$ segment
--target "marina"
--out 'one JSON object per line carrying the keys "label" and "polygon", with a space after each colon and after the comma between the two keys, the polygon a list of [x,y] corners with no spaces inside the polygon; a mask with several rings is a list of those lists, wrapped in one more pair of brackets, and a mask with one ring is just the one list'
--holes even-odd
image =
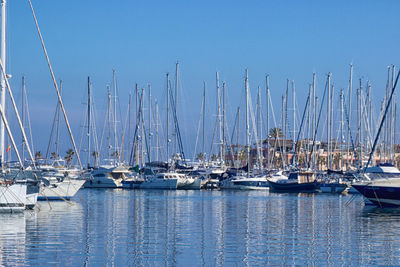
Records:
{"label": "marina", "polygon": [[[148,3],[114,3],[106,6],[104,1],[98,1],[95,7],[85,2],[70,5],[60,2],[27,0],[25,4],[0,0],[0,266],[110,266],[256,266],[397,265],[400,261],[399,221],[400,207],[400,127],[398,112],[400,70],[397,64],[400,60],[391,31],[395,31],[394,15],[386,18],[393,23],[381,24],[381,17],[397,9],[377,3],[364,5],[372,20],[355,20],[343,3],[337,3],[347,20],[330,17],[335,12],[325,3],[315,4],[316,13],[300,3],[252,3],[238,5],[223,3],[194,4],[160,3],[150,7]],[[354,35],[373,36],[374,40],[357,44]],[[346,48],[338,40],[338,32],[348,39]],[[321,38],[313,36],[315,31],[325,35]],[[264,17],[269,9],[278,11]],[[237,20],[239,14],[247,19]]]}
{"label": "marina", "polygon": [[351,195],[274,193],[263,190],[239,191],[197,191],[94,189],[82,189],[71,202],[41,202],[38,211],[0,216],[0,229],[1,265],[11,265],[42,266],[44,262],[50,265],[110,265],[129,266],[150,265],[154,266],[165,265],[221,266],[235,265],[396,265],[400,261],[399,224],[399,210],[365,207],[360,196],[350,203]]}

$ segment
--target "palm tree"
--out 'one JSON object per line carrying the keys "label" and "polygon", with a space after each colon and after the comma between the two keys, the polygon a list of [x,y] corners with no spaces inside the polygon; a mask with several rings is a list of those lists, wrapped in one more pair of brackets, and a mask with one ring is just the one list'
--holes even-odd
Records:
{"label": "palm tree", "polygon": [[53,159],[57,159],[59,155],[55,152],[52,152],[51,155],[51,157],[49,158]]}
{"label": "palm tree", "polygon": [[74,152],[72,149],[68,149],[66,152],[65,160],[66,160],[68,168],[69,166],[70,168],[72,160],[75,153]]}
{"label": "palm tree", "polygon": [[269,131],[269,138],[272,138],[276,140],[277,139],[284,137],[283,132],[282,134],[282,129],[280,128],[274,127],[276,128],[271,128]]}
{"label": "palm tree", "polygon": [[198,160],[202,162],[202,160],[203,162],[205,158],[205,154],[203,153],[198,153],[196,157],[197,159]]}
{"label": "palm tree", "polygon": [[43,157],[41,151],[37,151],[35,154],[35,160],[41,159]]}
{"label": "palm tree", "polygon": [[112,154],[113,157],[114,155],[115,159],[116,161],[119,157],[119,155],[120,155],[118,150],[115,150]]}

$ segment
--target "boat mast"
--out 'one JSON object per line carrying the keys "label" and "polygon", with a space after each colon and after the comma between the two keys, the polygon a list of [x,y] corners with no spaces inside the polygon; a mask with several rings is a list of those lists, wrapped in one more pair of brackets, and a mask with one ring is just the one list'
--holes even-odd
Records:
{"label": "boat mast", "polygon": [[[344,142],[343,141],[344,136],[343,135],[344,116],[344,93],[343,88],[340,92],[340,151],[342,151],[342,147]],[[341,152],[340,154],[340,158],[339,165],[340,163],[339,169],[341,170],[343,167],[343,157]]]}
{"label": "boat mast", "polygon": [[[354,65],[350,64],[350,76],[349,81],[348,100],[348,120],[351,121],[351,107],[352,89],[352,80],[353,70],[353,66]],[[350,156],[350,127],[347,127],[347,141],[346,139],[347,147],[347,153],[346,166],[346,170],[348,170],[349,166],[350,163],[351,165]]]}
{"label": "boat mast", "polygon": [[131,146],[131,113],[132,99],[132,95],[130,91],[129,95],[128,108],[128,137],[127,141],[128,139],[128,146],[126,147],[130,148]]}
{"label": "boat mast", "polygon": [[363,112],[362,93],[362,79],[359,79],[359,91],[358,95],[359,101],[359,105],[358,109],[359,115],[359,120],[358,124],[359,130],[359,142],[360,148],[359,146],[360,152],[360,160],[359,165],[360,163],[360,168],[362,168],[363,162],[363,126],[362,120],[363,116]]}
{"label": "boat mast", "polygon": [[[281,152],[281,157],[283,170],[284,169],[286,168],[285,159],[285,140],[286,136],[284,136],[282,141],[281,144],[281,148],[282,148],[280,152]],[[284,134],[284,115],[285,101],[285,97],[286,96],[282,95],[282,99],[281,116],[281,122],[282,128],[281,130]],[[274,134],[279,135],[279,133],[276,133]],[[274,138],[279,138],[279,136],[278,136]]]}
{"label": "boat mast", "polygon": [[166,95],[167,99],[167,103],[166,126],[166,142],[167,162],[168,164],[169,158],[169,118],[170,100],[170,92],[169,83],[170,85],[169,78],[169,73],[166,74],[167,89],[167,93]]}
{"label": "boat mast", "polygon": [[135,157],[135,161],[137,167],[139,163],[138,156],[139,158],[139,147],[138,149],[139,144],[139,140],[138,136],[139,132],[139,124],[140,120],[139,115],[139,110],[138,93],[139,95],[138,89],[138,85],[136,82],[135,89],[135,99],[136,109],[135,107],[136,113],[136,118],[135,123],[136,121],[135,128],[135,138],[134,142],[135,152],[134,151]]}
{"label": "boat mast", "polygon": [[[57,102],[56,113],[57,118],[56,123],[56,134],[55,147],[55,151],[58,158],[59,155],[59,141],[60,133],[59,129],[60,121],[60,105],[59,101]],[[63,92],[63,83],[61,79],[60,81],[60,94],[64,93]]]}
{"label": "boat mast", "polygon": [[88,112],[87,119],[88,123],[87,134],[88,138],[87,157],[87,167],[89,170],[90,164],[90,157],[91,157],[90,153],[91,149],[90,150],[90,145],[91,139],[90,141],[90,136],[91,112],[91,91],[90,77],[88,77],[88,99],[87,114]]}
{"label": "boat mast", "polygon": [[216,72],[216,78],[217,96],[217,116],[218,124],[219,142],[219,153],[220,161],[221,165],[223,161],[223,149],[222,132],[222,128],[221,109],[221,95],[219,83],[219,74],[220,73]]}
{"label": "boat mast", "polygon": [[249,137],[249,120],[248,101],[248,70],[246,69],[245,88],[245,94],[246,112],[246,145],[247,163],[247,169],[248,167],[247,173],[247,177],[249,177],[250,165],[249,167],[250,155],[250,149],[249,142],[250,144]]}
{"label": "boat mast", "polygon": [[205,161],[205,116],[206,98],[205,100],[206,94],[206,83],[207,82],[203,81],[203,87],[204,85],[203,92],[203,111],[202,134],[202,146],[203,160],[203,164]]}
{"label": "boat mast", "polygon": [[225,138],[225,134],[226,112],[225,108],[226,108],[225,104],[226,88],[226,84],[227,83],[223,82],[222,97],[222,139],[221,137],[222,143],[222,147],[221,145],[222,151],[222,162],[225,163],[225,154],[226,150],[225,145],[226,141]]}
{"label": "boat mast", "polygon": [[270,93],[269,84],[269,75],[266,75],[266,91],[267,109],[266,119],[267,133],[267,142],[266,146],[267,150],[267,164],[266,166],[269,171],[270,166],[269,164],[270,160],[269,141],[269,111],[270,107],[269,98]]}
{"label": "boat mast", "polygon": [[[237,152],[237,162],[239,162],[239,156],[240,148],[239,150],[240,146],[239,144],[240,138],[240,105],[237,109],[237,115],[238,121],[236,131],[237,131],[236,135],[237,134],[236,138]],[[238,165],[237,163],[236,165]]]}
{"label": "boat mast", "polygon": [[296,166],[296,146],[296,117],[295,100],[295,85],[294,81],[292,81],[293,99],[293,143],[292,147],[293,151],[293,158],[292,163],[293,161],[293,166]]}
{"label": "boat mast", "polygon": [[[6,7],[7,1],[5,0],[1,0],[1,31],[0,58],[3,65],[4,71],[5,74],[6,72]],[[1,121],[0,124],[0,150],[1,162],[1,166],[4,166],[5,146],[5,126],[3,121]],[[0,75],[0,86],[1,92],[0,99],[0,103],[4,110],[5,107],[6,89],[5,75]]]}
{"label": "boat mast", "polygon": [[159,129],[158,131],[159,123],[159,116],[158,103],[157,98],[155,101],[156,123],[155,127],[156,126],[155,130],[156,134],[157,149],[156,156],[156,161],[159,161],[159,153],[160,149],[159,138]]}
{"label": "boat mast", "polygon": [[[394,100],[393,103],[390,108],[391,113],[390,118],[391,118],[390,123],[391,129],[390,138],[391,136],[390,149],[390,156],[391,162],[393,165],[394,161],[394,150],[395,138],[394,140],[395,132],[395,126],[394,128],[395,120],[395,110],[394,106],[396,102],[396,100]],[[395,72],[395,65],[392,65],[392,79],[391,84],[393,87],[394,82]]]}
{"label": "boat mast", "polygon": [[119,161],[119,154],[117,140],[117,93],[116,76],[116,72],[114,69],[112,70],[113,74],[114,100],[114,105],[113,109],[114,111],[113,118],[114,142],[114,146],[115,152],[114,150],[115,156],[115,163],[114,163],[116,166],[118,159]]}
{"label": "boat mast", "polygon": [[[25,127],[25,88],[25,76],[22,76],[22,100],[21,113],[22,127]],[[25,159],[24,153],[25,151],[25,147],[24,149],[25,144],[25,140],[22,135],[22,160],[24,163]]]}
{"label": "boat mast", "polygon": [[145,130],[144,113],[144,96],[145,90],[142,86],[141,92],[141,96],[140,99],[140,102],[141,100],[139,113],[140,115],[141,129],[141,165],[139,166],[143,167],[145,163],[145,152],[146,154],[145,147],[145,138],[146,138],[145,134]]}
{"label": "boat mast", "polygon": [[[176,64],[175,77],[175,105],[174,110],[175,116],[177,119],[178,115],[178,111],[177,109],[178,103],[178,75],[179,63],[177,60]],[[174,152],[176,155],[177,151],[178,135],[177,131],[177,127],[174,127],[174,135],[175,139],[174,146]]]}
{"label": "boat mast", "polygon": [[110,87],[111,86],[107,85],[107,89],[108,105],[107,113],[108,135],[108,149],[107,151],[108,155],[108,159],[111,159],[111,155],[110,150],[111,152],[111,124],[110,126],[111,120],[111,100],[111,96]]}
{"label": "boat mast", "polygon": [[[317,105],[316,86],[316,75],[317,74],[313,73],[312,91],[313,99],[313,114],[312,133],[312,137],[314,140],[314,133],[317,126]],[[313,152],[313,154],[311,154],[312,168],[314,171],[316,168],[315,160],[316,156]],[[314,151],[314,147],[310,148]],[[315,146],[314,142],[313,141],[313,146]]]}
{"label": "boat mast", "polygon": [[[290,81],[291,80],[287,79],[287,84],[285,96],[284,107],[284,129],[285,139],[284,144],[285,160],[285,162],[287,158],[286,151],[286,140],[288,137],[287,127],[288,125],[288,99],[289,89]],[[288,163],[289,165],[289,162]]]}
{"label": "boat mast", "polygon": [[[309,91],[308,98],[309,98],[307,114],[307,132],[306,136],[307,140],[306,151],[306,162],[308,163],[310,159],[310,154],[309,156],[310,148],[310,129],[312,124],[311,113],[312,104],[313,100],[312,89],[312,84],[309,84]],[[303,138],[304,140],[304,136],[303,134]]]}
{"label": "boat mast", "polygon": [[152,136],[151,129],[151,96],[151,86],[152,85],[148,84],[149,97],[148,102],[148,120],[148,131],[149,141],[148,139],[149,146],[148,153],[149,153],[148,157],[150,162],[151,162],[151,148],[152,150],[151,143]]}
{"label": "boat mast", "polygon": [[332,74],[328,73],[328,86],[327,105],[327,169],[330,169],[331,165],[330,164],[330,126],[330,114],[331,114],[330,110],[331,104],[330,102],[331,98],[331,75]]}

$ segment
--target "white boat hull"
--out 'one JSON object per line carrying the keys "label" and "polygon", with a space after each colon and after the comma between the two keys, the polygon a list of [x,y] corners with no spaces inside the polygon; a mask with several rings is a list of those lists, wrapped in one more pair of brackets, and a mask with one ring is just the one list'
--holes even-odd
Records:
{"label": "white boat hull", "polygon": [[227,179],[220,182],[219,187],[222,189],[226,189],[245,190],[268,190],[269,188],[268,182],[266,179],[248,178],[241,178],[237,179]]}
{"label": "white boat hull", "polygon": [[178,181],[177,185],[177,189],[190,190],[200,190],[201,184],[201,180],[198,178],[179,178]]}
{"label": "white boat hull", "polygon": [[72,198],[82,186],[85,182],[85,180],[67,179],[66,180],[59,182],[50,184],[49,186],[42,185],[40,189],[38,200],[68,200]]}
{"label": "white boat hull", "polygon": [[25,209],[27,186],[26,184],[14,184],[10,185],[0,185],[0,212],[21,212],[25,210]]}
{"label": "white boat hull", "polygon": [[177,189],[178,181],[178,179],[149,179],[142,182],[139,187],[141,189],[169,189],[173,190]]}
{"label": "white boat hull", "polygon": [[93,177],[95,178],[86,180],[83,186],[83,187],[88,188],[121,188],[122,186],[122,179],[115,179],[107,177],[99,177],[101,178]]}

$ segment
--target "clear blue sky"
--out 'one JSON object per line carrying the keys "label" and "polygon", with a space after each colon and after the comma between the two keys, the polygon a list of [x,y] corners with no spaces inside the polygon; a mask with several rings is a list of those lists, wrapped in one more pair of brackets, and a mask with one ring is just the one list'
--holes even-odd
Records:
{"label": "clear blue sky", "polygon": [[[296,81],[298,104],[302,109],[313,71],[317,73],[320,93],[322,92],[326,73],[331,72],[337,88],[347,88],[349,63],[353,62],[355,83],[360,77],[371,80],[375,98],[380,99],[385,85],[387,65],[400,63],[398,50],[400,38],[398,18],[400,1],[207,1],[114,1],[74,0],[66,1],[32,0],[57,78],[64,81],[64,100],[77,140],[82,120],[87,76],[91,75],[99,115],[103,114],[106,101],[106,84],[111,81],[113,67],[117,70],[121,109],[125,114],[128,94],[137,82],[141,87],[151,83],[154,97],[163,98],[166,72],[173,74],[175,61],[180,61],[182,88],[181,99],[182,123],[186,128],[184,132],[187,144],[193,141],[200,111],[202,84],[204,79],[208,85],[208,108],[211,122],[215,103],[215,71],[220,71],[221,80],[227,81],[231,114],[243,101],[244,69],[249,68],[250,84],[253,95],[258,85],[265,88],[265,74],[270,73],[272,96],[279,114],[281,97],[287,78]],[[19,94],[21,74],[26,75],[36,149],[45,150],[56,103],[56,97],[27,1],[8,1],[8,72],[13,75],[12,84],[17,98]],[[210,122],[209,133],[214,124]]]}

